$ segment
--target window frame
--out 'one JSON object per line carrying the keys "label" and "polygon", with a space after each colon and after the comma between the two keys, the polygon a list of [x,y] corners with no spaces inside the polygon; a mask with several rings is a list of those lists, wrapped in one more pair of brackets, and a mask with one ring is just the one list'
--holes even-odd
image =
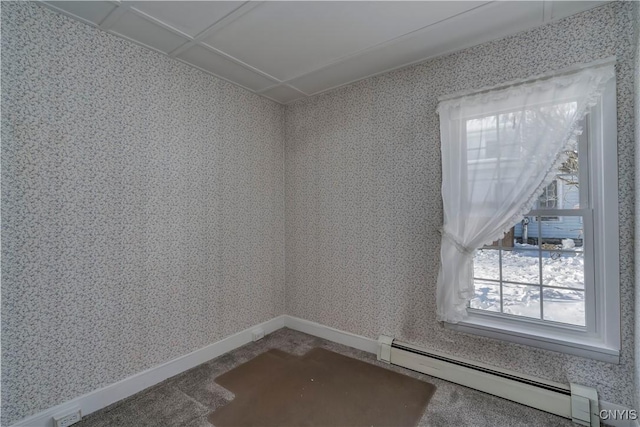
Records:
{"label": "window frame", "polygon": [[587,173],[589,193],[584,195],[589,201],[589,215],[584,215],[584,227],[592,228],[593,263],[585,262],[585,282],[587,273],[594,278],[593,290],[587,294],[585,285],[585,305],[586,327],[558,323],[471,309],[467,309],[468,317],[457,324],[445,323],[446,328],[459,331],[613,363],[619,363],[620,349],[619,242],[617,136],[616,91],[615,79],[611,79],[604,91],[598,104],[590,109],[586,122],[589,138],[588,146],[589,154]]}

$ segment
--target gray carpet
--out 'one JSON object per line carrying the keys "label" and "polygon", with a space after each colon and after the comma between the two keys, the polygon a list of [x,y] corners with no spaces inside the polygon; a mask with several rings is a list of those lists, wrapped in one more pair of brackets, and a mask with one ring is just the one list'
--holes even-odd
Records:
{"label": "gray carpet", "polygon": [[105,427],[109,426],[154,427],[167,426],[210,427],[207,417],[213,410],[229,402],[234,398],[233,394],[215,383],[214,378],[271,349],[277,349],[300,356],[315,347],[321,347],[435,384],[437,388],[418,426],[443,427],[447,426],[464,427],[499,426],[512,427],[535,426],[574,426],[569,420],[499,398],[415,372],[378,362],[374,355],[285,328],[267,336],[258,342],[251,343],[163,382],[155,386],[88,416],[74,426],[81,427]]}

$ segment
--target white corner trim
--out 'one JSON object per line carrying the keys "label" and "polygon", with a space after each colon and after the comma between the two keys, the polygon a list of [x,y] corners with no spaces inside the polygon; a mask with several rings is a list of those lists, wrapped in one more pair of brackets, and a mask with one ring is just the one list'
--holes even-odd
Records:
{"label": "white corner trim", "polygon": [[93,391],[56,406],[45,410],[15,423],[12,427],[53,427],[53,416],[74,407],[79,407],[83,417],[152,386],[166,379],[181,373],[251,342],[252,342],[252,331],[257,328],[262,328],[267,335],[285,326],[285,314],[264,322],[253,326],[195,351],[141,372],[117,382]]}
{"label": "white corner trim", "polygon": [[378,342],[374,339],[367,338],[362,336],[343,331],[314,322],[287,315],[285,318],[285,327],[311,335],[329,340],[330,341],[341,344],[367,352],[377,354],[378,350]]}

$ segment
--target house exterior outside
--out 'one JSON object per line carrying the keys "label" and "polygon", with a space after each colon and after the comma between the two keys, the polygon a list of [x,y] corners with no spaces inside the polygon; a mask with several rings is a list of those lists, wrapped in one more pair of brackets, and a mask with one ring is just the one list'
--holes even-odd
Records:
{"label": "house exterior outside", "polygon": [[[577,247],[582,245],[583,231],[582,216],[565,216],[543,217],[527,216],[525,220],[515,225],[514,230],[514,237],[516,242],[523,243],[523,224],[528,218],[527,232],[529,244],[537,244],[538,237],[542,237],[542,243],[551,243],[558,244],[563,239],[573,239]],[[534,209],[544,209],[549,208],[570,209],[579,207],[579,195],[578,186],[573,183],[570,175],[557,175],[556,179],[548,186],[538,200]]]}

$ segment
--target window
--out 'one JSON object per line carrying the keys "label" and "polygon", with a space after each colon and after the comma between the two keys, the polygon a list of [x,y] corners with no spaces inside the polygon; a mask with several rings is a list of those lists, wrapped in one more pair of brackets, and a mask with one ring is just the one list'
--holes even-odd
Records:
{"label": "window", "polygon": [[[556,180],[555,178],[543,191],[536,204],[536,209],[560,209],[563,205],[563,196],[561,193],[562,186],[559,182],[559,175]],[[557,216],[539,216],[540,221],[560,221],[561,217]]]}
{"label": "window", "polygon": [[[620,337],[618,274],[618,236],[615,83],[613,79],[607,86],[600,103],[591,109],[583,126],[585,130],[579,139],[577,150],[567,153],[567,160],[557,168],[555,178],[545,189],[523,221],[516,223],[503,239],[484,246],[474,256],[474,296],[467,307],[468,319],[456,324],[447,324],[449,328],[539,347],[617,363],[619,355]],[[494,115],[491,119],[473,118],[467,124],[467,138],[472,137],[474,144],[469,144],[469,157],[479,164],[490,155],[489,142],[499,151],[499,135],[484,139],[472,133],[473,121],[487,120],[502,121]],[[512,158],[526,167],[526,152]]]}
{"label": "window", "polygon": [[558,190],[558,183],[557,179],[551,182],[543,191],[543,192],[539,198],[537,204],[538,209],[555,209],[559,207]]}
{"label": "window", "polygon": [[[581,136],[577,150],[567,153],[568,158],[558,169],[555,179],[543,190],[532,211],[502,239],[484,247],[476,252],[474,260],[474,282],[476,295],[469,303],[471,310],[477,310],[583,327],[586,325],[586,298],[587,288],[593,286],[594,280],[585,280],[585,260],[589,261],[594,257],[592,245],[586,245],[580,220],[587,216],[591,223],[588,195],[590,186],[587,170],[581,170],[578,153],[582,153],[583,169],[589,164],[588,153],[588,129]],[[563,180],[571,181],[574,190],[561,195],[559,189]],[[570,198],[569,209],[564,209],[563,196]],[[570,162],[573,175],[566,174]],[[588,229],[590,243],[592,237]]]}

